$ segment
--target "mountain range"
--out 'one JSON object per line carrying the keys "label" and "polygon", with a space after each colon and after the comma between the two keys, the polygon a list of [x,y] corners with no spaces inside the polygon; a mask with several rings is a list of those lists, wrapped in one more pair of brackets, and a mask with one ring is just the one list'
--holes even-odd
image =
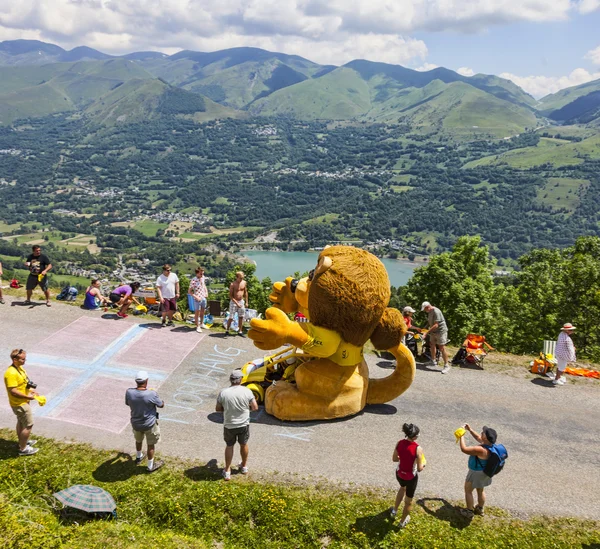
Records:
{"label": "mountain range", "polygon": [[346,122],[404,124],[417,131],[504,137],[543,125],[549,122],[600,125],[600,80],[566,89],[537,101],[511,81],[496,76],[480,74],[466,77],[444,67],[422,72],[400,66],[356,59],[342,66],[321,65],[298,56],[266,51],[258,48],[237,48],[205,53],[185,50],[170,56],[157,52],[137,52],[115,57],[82,45],[68,51],[56,45],[32,40],[0,41],[0,123],[9,124],[18,119],[64,112],[79,112],[88,119],[101,125],[124,123],[170,114],[190,115],[202,120],[235,116],[285,116],[305,120],[323,119]]}

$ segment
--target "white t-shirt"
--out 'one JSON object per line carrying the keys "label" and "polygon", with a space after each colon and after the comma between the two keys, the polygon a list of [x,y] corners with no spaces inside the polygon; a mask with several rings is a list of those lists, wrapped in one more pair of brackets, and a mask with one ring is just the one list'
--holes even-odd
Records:
{"label": "white t-shirt", "polygon": [[163,298],[167,299],[171,299],[176,297],[176,284],[180,281],[177,275],[171,272],[167,277],[163,273],[158,277],[156,282],[156,286],[160,288]]}

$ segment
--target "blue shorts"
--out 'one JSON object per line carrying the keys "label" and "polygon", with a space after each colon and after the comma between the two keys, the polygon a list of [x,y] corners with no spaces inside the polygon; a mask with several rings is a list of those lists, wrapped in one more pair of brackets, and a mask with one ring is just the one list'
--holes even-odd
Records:
{"label": "blue shorts", "polygon": [[200,309],[206,309],[207,305],[207,300],[208,299],[204,298],[199,301],[194,298],[195,303],[197,308]]}

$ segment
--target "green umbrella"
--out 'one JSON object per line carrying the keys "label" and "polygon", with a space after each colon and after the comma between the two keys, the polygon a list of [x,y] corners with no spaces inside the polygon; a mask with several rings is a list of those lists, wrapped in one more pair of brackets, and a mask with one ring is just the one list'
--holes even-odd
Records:
{"label": "green umbrella", "polygon": [[112,513],[116,508],[116,504],[112,496],[105,489],[90,485],[74,485],[53,495],[66,506],[72,507],[90,513]]}

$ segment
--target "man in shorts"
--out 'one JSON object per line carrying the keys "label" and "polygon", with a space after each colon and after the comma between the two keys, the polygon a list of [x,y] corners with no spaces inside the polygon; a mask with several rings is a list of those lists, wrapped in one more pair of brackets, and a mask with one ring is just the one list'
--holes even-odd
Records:
{"label": "man in shorts", "polygon": [[243,376],[241,370],[234,370],[230,376],[230,387],[222,390],[217,398],[216,411],[224,413],[224,439],[226,444],[225,457],[225,467],[222,472],[223,478],[228,482],[231,478],[231,465],[233,457],[235,443],[238,442],[240,446],[241,462],[239,466],[240,473],[248,474],[247,462],[249,453],[248,442],[250,434],[249,428],[250,418],[250,411],[258,411],[258,405],[252,391],[241,384]]}
{"label": "man in shorts", "polygon": [[177,300],[180,295],[180,288],[179,279],[176,274],[171,272],[171,265],[165,264],[161,275],[157,278],[156,285],[157,291],[161,305],[162,311],[162,326],[173,326],[173,316],[177,309]]}
{"label": "man in shorts", "polygon": [[235,314],[238,318],[238,335],[243,336],[243,325],[245,314],[245,308],[249,305],[248,298],[248,290],[246,281],[244,279],[244,274],[241,270],[236,273],[236,279],[231,283],[229,293],[230,300],[229,311],[229,318],[226,327],[225,335],[229,335],[229,330]]}
{"label": "man in shorts", "polygon": [[160,399],[156,391],[147,388],[149,374],[144,371],[139,371],[136,376],[136,388],[130,388],[126,390],[125,403],[131,408],[131,423],[136,444],[136,464],[141,463],[145,456],[142,450],[144,437],[147,443],[148,472],[153,472],[164,466],[164,461],[160,460],[154,461],[155,446],[160,439],[160,433],[157,408],[164,408],[164,401]]}
{"label": "man in shorts", "polygon": [[32,387],[24,367],[26,360],[26,352],[22,349],[14,349],[10,355],[12,362],[4,374],[4,380],[8,396],[9,403],[17,419],[16,431],[18,439],[19,451],[19,456],[28,456],[37,453],[38,449],[33,447],[37,441],[29,439],[33,425],[33,415],[30,404],[38,394]]}
{"label": "man in shorts", "polygon": [[31,304],[31,298],[33,290],[39,285],[40,289],[44,292],[46,299],[46,306],[51,307],[50,294],[48,288],[48,282],[47,273],[52,269],[52,265],[47,255],[43,254],[40,245],[33,245],[32,252],[26,259],[25,265],[29,270],[29,275],[26,284],[26,300],[24,303],[27,305]]}
{"label": "man in shorts", "polygon": [[[485,474],[484,469],[490,454],[489,450],[485,446],[491,446],[495,444],[497,439],[497,434],[495,430],[487,426],[483,426],[481,434],[477,434],[467,423],[464,427],[480,445],[470,447],[466,446],[463,435],[460,439],[460,448],[463,453],[469,456],[468,465],[468,473],[465,482],[465,493],[466,509],[461,509],[461,514],[467,518],[472,518],[474,514],[483,515],[486,500],[484,488],[492,484],[492,478]],[[473,490],[477,490],[477,505],[474,506]]]}
{"label": "man in shorts", "polygon": [[3,273],[2,264],[0,261],[0,304],[5,304],[5,302],[3,298],[2,287],[2,279]]}
{"label": "man in shorts", "polygon": [[448,357],[446,346],[448,342],[448,328],[443,314],[439,308],[433,306],[426,301],[421,304],[421,311],[427,313],[429,339],[430,347],[431,359],[433,366],[437,366],[437,348],[439,348],[444,362],[444,366],[440,373],[445,374],[449,373],[451,366]]}

